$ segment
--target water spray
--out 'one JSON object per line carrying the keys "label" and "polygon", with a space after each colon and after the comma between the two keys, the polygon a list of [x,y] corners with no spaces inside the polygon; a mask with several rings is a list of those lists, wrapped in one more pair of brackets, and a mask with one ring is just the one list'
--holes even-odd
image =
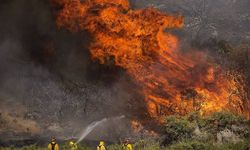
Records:
{"label": "water spray", "polygon": [[91,132],[98,126],[108,121],[109,120],[118,120],[126,117],[123,115],[121,116],[109,118],[103,118],[102,120],[96,121],[93,122],[86,127],[83,131],[80,137],[77,141],[76,143],[78,144],[80,142]]}

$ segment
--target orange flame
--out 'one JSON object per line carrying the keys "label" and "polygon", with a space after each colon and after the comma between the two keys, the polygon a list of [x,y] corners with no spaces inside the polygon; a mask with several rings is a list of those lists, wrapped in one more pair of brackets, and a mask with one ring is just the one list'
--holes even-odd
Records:
{"label": "orange flame", "polygon": [[[239,106],[232,105],[236,103],[242,105],[242,100],[238,95],[233,98],[229,98],[233,91],[237,90],[237,83],[233,80],[225,77],[220,68],[216,68],[214,64],[206,62],[206,58],[205,54],[197,52],[192,52],[192,56],[178,52],[179,44],[178,38],[174,35],[165,31],[166,29],[181,28],[184,20],[182,16],[173,16],[165,14],[153,8],[149,8],[137,10],[131,10],[128,0],[92,0],[82,2],[79,0],[53,0],[53,2],[62,8],[58,13],[56,22],[59,27],[65,27],[73,32],[86,30],[91,33],[94,39],[89,48],[93,59],[97,59],[102,64],[108,63],[113,59],[116,65],[125,69],[134,80],[142,89],[141,93],[144,95],[148,108],[148,112],[151,117],[159,118],[162,116],[172,114],[184,114],[191,111],[196,110],[206,114],[211,112],[223,110],[228,110],[249,115],[249,111],[241,110]],[[250,108],[248,103],[246,108]]]}

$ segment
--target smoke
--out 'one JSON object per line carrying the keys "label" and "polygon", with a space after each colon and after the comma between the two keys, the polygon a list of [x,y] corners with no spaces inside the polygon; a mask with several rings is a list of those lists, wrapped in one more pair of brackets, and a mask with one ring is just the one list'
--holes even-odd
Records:
{"label": "smoke", "polygon": [[[109,116],[123,114],[128,110],[126,101],[131,100],[132,94],[129,94],[128,81],[122,70],[110,67],[104,67],[90,60],[88,52],[81,49],[88,45],[90,39],[88,33],[72,34],[66,31],[58,30],[55,25],[50,3],[50,1],[30,0],[13,0],[1,2],[0,9],[0,18],[2,21],[0,25],[0,62],[0,82],[0,111],[1,115],[0,136],[7,138],[12,138],[17,135],[20,137],[30,137],[34,136],[47,137],[53,135],[64,137],[70,136],[81,131],[83,127],[94,120]],[[84,38],[85,43],[81,43]]]}

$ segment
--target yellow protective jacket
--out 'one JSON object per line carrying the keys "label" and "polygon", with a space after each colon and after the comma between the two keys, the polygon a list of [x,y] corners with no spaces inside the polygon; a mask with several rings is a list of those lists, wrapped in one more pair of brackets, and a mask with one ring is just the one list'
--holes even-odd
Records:
{"label": "yellow protective jacket", "polygon": [[124,144],[123,147],[124,150],[133,150],[132,145],[133,144]]}
{"label": "yellow protective jacket", "polygon": [[55,144],[50,143],[48,146],[48,150],[59,150],[59,146],[56,142]]}
{"label": "yellow protective jacket", "polygon": [[103,145],[99,145],[98,147],[97,145],[97,150],[106,150],[105,146]]}
{"label": "yellow protective jacket", "polygon": [[75,144],[70,145],[70,150],[77,150],[78,148],[77,144],[73,143]]}

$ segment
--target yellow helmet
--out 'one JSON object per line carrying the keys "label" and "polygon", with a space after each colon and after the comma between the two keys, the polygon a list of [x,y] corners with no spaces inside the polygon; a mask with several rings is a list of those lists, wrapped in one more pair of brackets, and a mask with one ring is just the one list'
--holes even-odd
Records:
{"label": "yellow helmet", "polygon": [[70,145],[74,145],[74,142],[72,141],[69,142]]}

